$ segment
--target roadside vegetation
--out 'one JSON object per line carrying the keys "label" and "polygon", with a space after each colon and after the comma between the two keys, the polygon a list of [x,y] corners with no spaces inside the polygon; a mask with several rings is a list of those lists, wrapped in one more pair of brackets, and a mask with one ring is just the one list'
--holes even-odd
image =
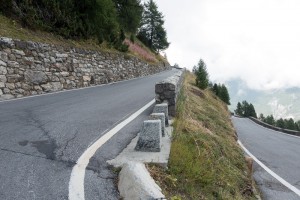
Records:
{"label": "roadside vegetation", "polygon": [[244,154],[236,142],[237,137],[230,119],[230,114],[226,104],[217,97],[211,89],[199,89],[196,85],[197,77],[188,71],[185,76],[183,85],[178,100],[176,117],[173,124],[174,128],[172,145],[168,169],[166,170],[157,166],[150,165],[148,167],[152,175],[162,188],[168,199],[176,200],[183,199],[226,199],[230,200],[235,199],[255,199],[252,188],[252,181],[250,172],[246,165]]}
{"label": "roadside vegetation", "polygon": [[120,0],[69,0],[65,1],[55,0],[50,1],[46,0],[36,1],[5,0],[0,6],[0,25],[1,23],[0,35],[17,39],[48,43],[103,51],[116,51],[125,52],[137,56],[146,61],[154,63],[166,59],[158,53],[168,47],[167,34],[164,28],[164,23],[163,14],[159,11],[155,2],[150,0],[142,4],[140,0],[130,0],[126,1]]}

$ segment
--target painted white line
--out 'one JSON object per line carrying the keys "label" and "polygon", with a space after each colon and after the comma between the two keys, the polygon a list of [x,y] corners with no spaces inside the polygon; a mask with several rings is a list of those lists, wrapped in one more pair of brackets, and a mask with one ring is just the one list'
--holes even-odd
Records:
{"label": "painted white line", "polygon": [[84,184],[85,170],[88,164],[90,159],[103,144],[104,144],[113,136],[125,126],[137,117],[148,108],[155,103],[155,99],[154,99],[148,103],[140,109],[134,113],[126,119],[117,125],[100,138],[93,144],[87,149],[85,151],[80,157],[77,162],[77,164],[73,167],[69,183],[69,200],[83,200],[85,199],[84,188]]}
{"label": "painted white line", "polygon": [[295,187],[282,178],[270,169],[257,159],[254,155],[250,153],[248,149],[246,149],[246,147],[242,144],[240,140],[238,140],[238,142],[239,144],[248,155],[253,158],[256,163],[257,163],[272,176],[285,186],[296,194],[300,197],[300,190]]}
{"label": "painted white line", "polygon": [[278,133],[292,137],[300,139],[300,136],[298,136],[286,133],[279,131],[274,130],[263,126],[247,118],[245,119],[247,119],[253,123],[267,130]]}

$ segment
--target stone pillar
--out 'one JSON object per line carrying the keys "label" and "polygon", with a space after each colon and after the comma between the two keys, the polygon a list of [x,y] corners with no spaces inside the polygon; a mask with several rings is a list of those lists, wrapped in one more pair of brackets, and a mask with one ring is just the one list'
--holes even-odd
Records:
{"label": "stone pillar", "polygon": [[156,104],[154,108],[153,113],[164,113],[165,115],[165,125],[168,126],[169,126],[169,119],[168,108],[168,104],[166,103],[162,103],[160,104]]}
{"label": "stone pillar", "polygon": [[161,134],[162,136],[161,129],[161,121],[159,120],[147,120],[145,121],[144,121],[141,133],[140,133],[139,137],[135,150],[139,151],[148,152],[160,152],[161,148]]}
{"label": "stone pillar", "polygon": [[159,120],[161,121],[161,125],[162,137],[165,137],[165,114],[163,113],[152,113],[149,117],[150,120]]}
{"label": "stone pillar", "polygon": [[182,71],[178,71],[178,73],[160,82],[156,83],[155,88],[156,98],[156,103],[160,103],[167,102],[168,104],[169,115],[174,117],[176,113],[176,105],[177,97],[180,91],[182,85],[183,75],[182,76],[183,72]]}

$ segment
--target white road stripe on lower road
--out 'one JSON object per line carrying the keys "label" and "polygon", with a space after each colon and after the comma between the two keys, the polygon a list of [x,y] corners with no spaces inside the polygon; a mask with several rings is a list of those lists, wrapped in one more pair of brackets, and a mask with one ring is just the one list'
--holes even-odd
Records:
{"label": "white road stripe on lower road", "polygon": [[282,178],[270,169],[260,161],[252,154],[250,152],[241,142],[242,141],[238,140],[238,143],[249,156],[253,158],[256,163],[257,163],[272,176],[285,186],[296,194],[300,197],[300,190],[295,187]]}
{"label": "white road stripe on lower road", "polygon": [[117,125],[100,138],[87,149],[85,151],[80,157],[77,162],[77,164],[73,167],[69,183],[69,200],[83,200],[85,199],[84,188],[84,183],[85,171],[90,159],[103,144],[104,144],[113,136],[124,127],[132,121],[148,108],[155,103],[154,99],[148,103],[123,121]]}

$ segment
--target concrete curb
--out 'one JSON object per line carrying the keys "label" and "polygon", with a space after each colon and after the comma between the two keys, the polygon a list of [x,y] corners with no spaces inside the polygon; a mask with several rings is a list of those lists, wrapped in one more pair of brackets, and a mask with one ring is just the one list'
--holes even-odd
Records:
{"label": "concrete curb", "polygon": [[119,180],[118,187],[121,197],[126,200],[142,200],[165,199],[165,196],[162,194],[161,189],[155,182],[150,175],[145,166],[144,163],[156,163],[162,165],[163,167],[167,167],[171,146],[171,140],[172,128],[169,124],[169,110],[173,111],[170,115],[175,116],[175,104],[178,93],[180,89],[183,77],[183,72],[179,71],[176,75],[170,77],[164,81],[156,84],[155,88],[160,90],[160,95],[156,93],[156,97],[160,96],[160,100],[165,102],[159,102],[156,98],[156,103],[161,103],[154,106],[153,114],[148,118],[152,119],[144,121],[142,131],[138,136],[131,141],[131,142],[115,159],[107,161],[107,163],[116,167],[123,167],[119,175]]}
{"label": "concrete curb", "polygon": [[144,164],[139,162],[132,162],[132,161],[125,164],[124,165],[119,175],[119,181],[118,185],[119,191],[121,196],[124,197],[124,200],[144,200],[163,199],[166,197],[162,194],[161,189],[155,182],[150,175]]}

